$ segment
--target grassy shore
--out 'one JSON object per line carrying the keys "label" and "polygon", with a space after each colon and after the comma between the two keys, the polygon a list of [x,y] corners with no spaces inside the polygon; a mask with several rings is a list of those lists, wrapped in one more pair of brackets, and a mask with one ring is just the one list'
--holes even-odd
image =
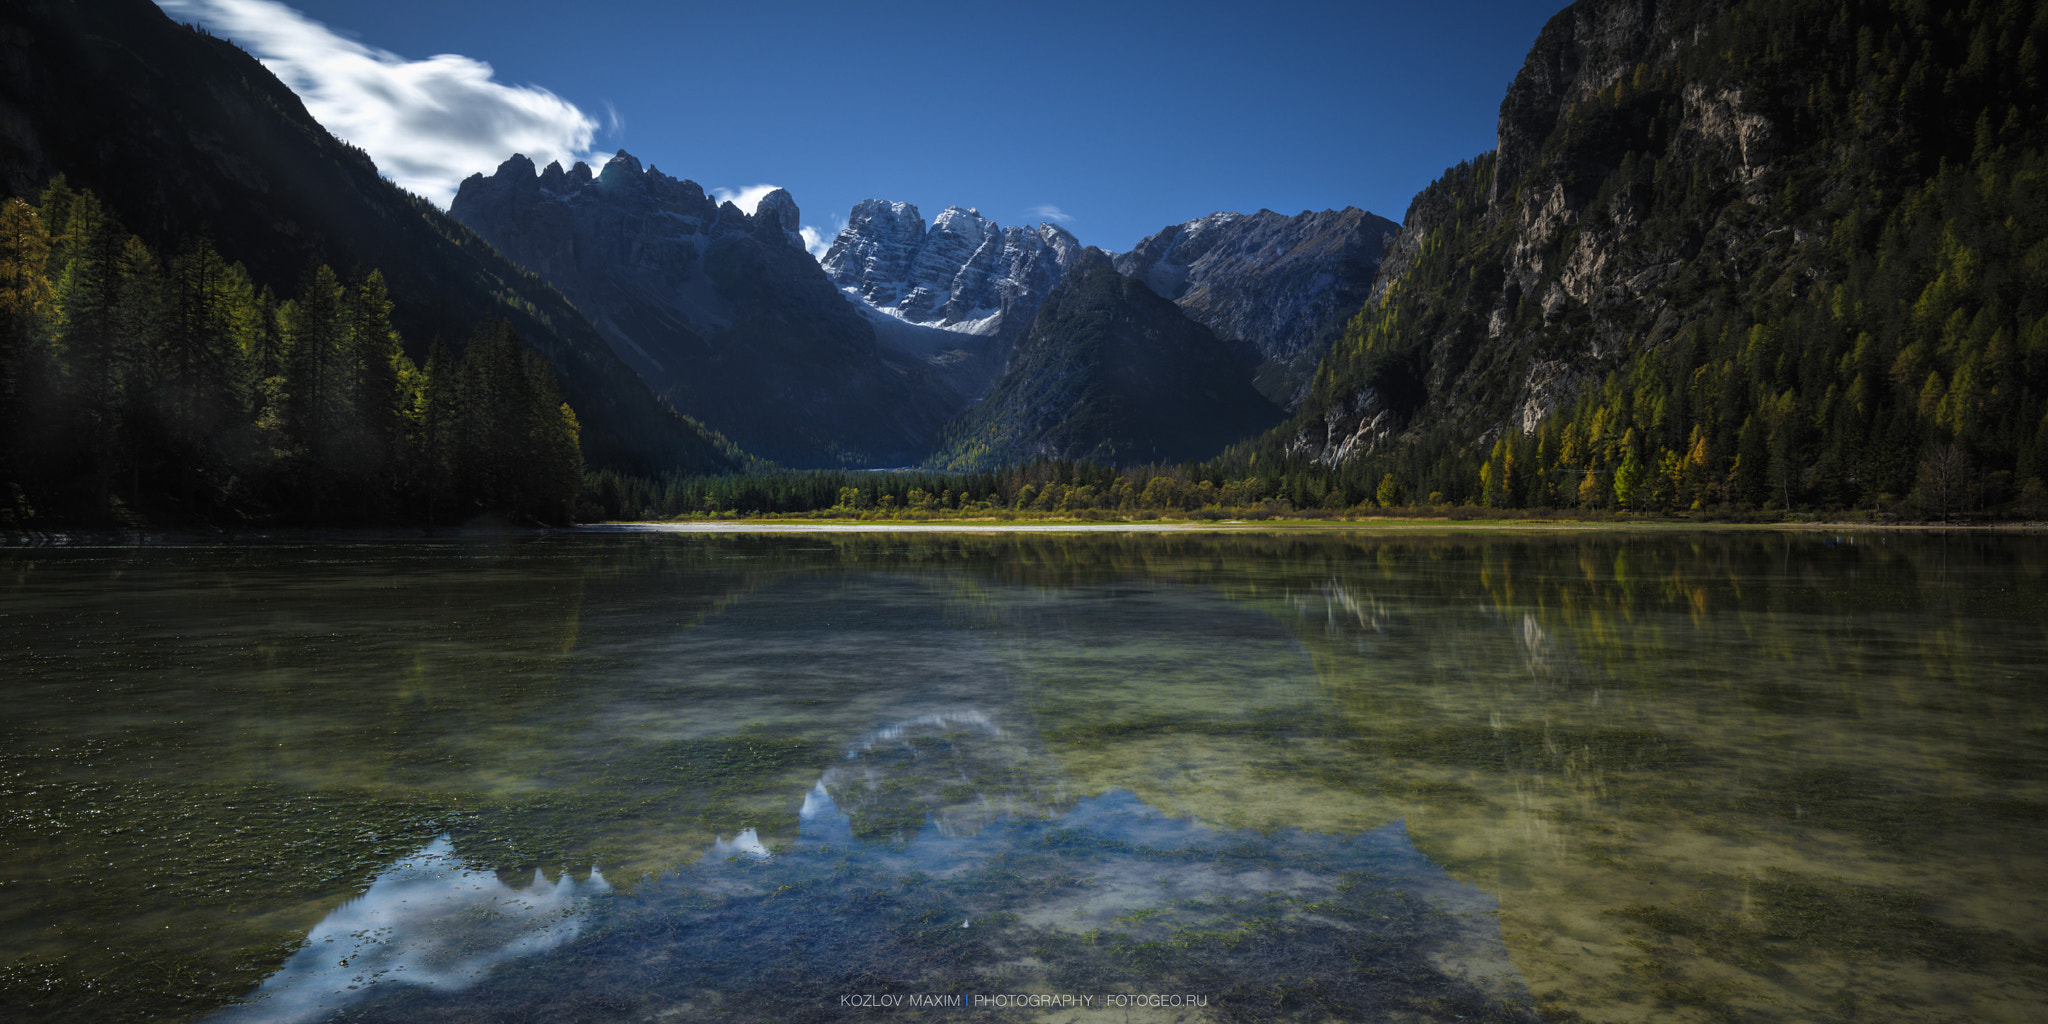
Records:
{"label": "grassy shore", "polygon": [[1947,523],[1890,518],[1836,519],[1804,516],[1754,520],[1647,517],[1608,517],[1591,519],[1437,516],[1371,516],[1350,518],[1132,519],[1042,517],[817,518],[806,516],[711,516],[659,520],[621,521],[586,524],[573,528],[576,532],[665,532],[688,533],[767,532],[1404,532],[1480,531],[1637,532],[1772,530],[1986,530],[2026,532],[2048,530],[2048,523],[2033,521]]}

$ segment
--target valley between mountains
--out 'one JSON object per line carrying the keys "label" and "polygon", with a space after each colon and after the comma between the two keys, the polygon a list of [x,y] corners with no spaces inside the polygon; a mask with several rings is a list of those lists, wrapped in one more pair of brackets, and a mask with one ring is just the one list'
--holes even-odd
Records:
{"label": "valley between mountains", "polygon": [[[622,514],[972,508],[1062,510],[1197,512],[1451,507],[1735,518],[1808,514],[1950,519],[2048,514],[2048,85],[2048,7],[1983,1],[1936,7],[1912,0],[1576,0],[1548,21],[1501,102],[1493,151],[1457,155],[1396,222],[1360,209],[1195,211],[1118,251],[1086,243],[1057,222],[1003,225],[969,205],[926,211],[882,195],[858,203],[820,257],[807,250],[796,196],[776,189],[745,210],[621,150],[597,168],[514,155],[463,182],[446,212],[395,187],[249,55],[138,0],[25,0],[0,15],[0,179],[8,190],[3,413],[10,522],[457,522],[487,511],[543,521]],[[486,337],[503,341],[496,363],[467,356]],[[514,479],[497,465],[555,466]]]}
{"label": "valley between mountains", "polygon": [[[1305,394],[1314,366],[1367,293],[1396,224],[1363,211],[1219,213],[1171,226],[1116,257],[1086,246],[1057,224],[1002,227],[971,208],[947,207],[928,223],[915,205],[876,199],[858,204],[823,259],[812,259],[798,233],[799,211],[787,191],[771,192],[750,212],[713,201],[697,183],[673,178],[621,151],[596,174],[586,165],[537,169],[522,155],[463,183],[449,214],[574,302],[658,396],[704,421],[750,452],[796,468],[867,468],[930,463],[951,470],[986,469],[1034,458],[1104,461],[1120,465],[1200,459],[1275,423]],[[1130,350],[1105,353],[1102,340],[1054,312],[1086,305],[1095,321],[1137,324]],[[1142,283],[1142,292],[1069,280],[1079,267]]]}

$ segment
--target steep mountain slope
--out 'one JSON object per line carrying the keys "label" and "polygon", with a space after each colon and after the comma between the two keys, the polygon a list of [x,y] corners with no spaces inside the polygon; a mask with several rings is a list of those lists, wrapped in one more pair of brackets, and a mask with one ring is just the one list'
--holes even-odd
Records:
{"label": "steep mountain slope", "polygon": [[[1228,341],[1247,343],[1262,356],[1253,380],[1269,398],[1292,406],[1304,396],[1315,367],[1350,315],[1366,300],[1386,243],[1399,225],[1355,208],[1283,216],[1266,209],[1250,215],[1219,213],[1165,228],[1114,259],[1118,272],[1137,277]],[[876,322],[885,344],[956,367],[970,393],[979,393],[1000,369],[1013,341],[1032,325],[1037,308],[1075,261],[1082,246],[1059,226],[1000,227],[974,211],[950,206],[928,228],[913,204],[867,200],[857,205],[822,264],[837,286]]]}
{"label": "steep mountain slope", "polygon": [[2048,41],[2048,8],[2038,4],[1927,4],[1904,0],[1579,0],[1548,23],[1501,106],[1498,151],[1452,169],[1414,201],[1367,305],[1325,361],[1298,418],[1253,450],[1328,467],[1355,492],[1390,474],[1394,489],[1501,504],[1579,504],[1671,509],[1728,504],[1884,506],[1914,494],[1925,508],[2011,499],[2048,473],[2048,107],[2041,64]]}
{"label": "steep mountain slope", "polygon": [[1126,464],[1175,461],[1212,455],[1233,441],[1268,427],[1282,416],[1280,409],[1253,390],[1247,380],[1256,355],[1222,341],[1139,280],[1117,273],[1106,255],[1090,247],[1040,306],[1029,331],[1018,343],[986,399],[949,425],[935,464],[952,470],[980,469],[1042,456]]}
{"label": "steep mountain slope", "polygon": [[176,24],[147,0],[16,0],[0,8],[0,188],[31,197],[56,173],[104,198],[128,227],[165,252],[195,235],[209,234],[228,258],[244,262],[257,282],[291,295],[312,264],[382,270],[396,305],[394,319],[412,356],[422,362],[436,334],[459,347],[486,316],[508,320],[522,339],[551,359],[583,424],[585,455],[594,463],[646,470],[676,467],[710,470],[736,465],[729,447],[661,405],[564,298],[427,203],[382,180],[367,155],[334,139],[271,72],[232,44]]}
{"label": "steep mountain slope", "polygon": [[464,182],[450,207],[453,216],[568,295],[659,395],[758,454],[795,466],[905,465],[923,457],[939,425],[966,404],[920,360],[890,354],[877,347],[875,329],[838,293],[795,234],[799,211],[786,191],[765,196],[752,216],[708,198],[696,183],[674,179],[620,151],[596,176],[583,163],[568,171],[554,164],[539,173],[525,156],[513,156],[488,177],[477,174]]}
{"label": "steep mountain slope", "polygon": [[977,210],[948,207],[928,227],[915,205],[871,199],[857,204],[821,264],[833,283],[874,323],[881,343],[934,365],[969,399],[979,397],[1001,369],[1014,341],[1029,328],[1038,307],[1082,251],[1079,241],[1055,224],[1003,227],[981,216]]}
{"label": "steep mountain slope", "polygon": [[1304,398],[1316,367],[1349,317],[1366,301],[1387,243],[1400,225],[1348,206],[1345,210],[1305,211],[1291,218],[1266,209],[1250,215],[1218,213],[1163,229],[1114,259],[1118,272],[1139,278],[1224,339],[1249,343],[1264,358],[1255,381],[1267,397],[1291,407]]}

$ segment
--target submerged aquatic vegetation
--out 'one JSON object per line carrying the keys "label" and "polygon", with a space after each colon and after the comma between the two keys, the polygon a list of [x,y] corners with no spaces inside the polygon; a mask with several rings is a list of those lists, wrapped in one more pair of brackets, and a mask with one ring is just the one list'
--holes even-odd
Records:
{"label": "submerged aquatic vegetation", "polygon": [[[507,544],[40,553],[18,559],[0,601],[11,715],[0,726],[0,1017],[91,1021],[189,1017],[250,992],[339,907],[444,833],[463,862],[523,894],[534,876],[610,879],[575,938],[471,991],[499,1016],[805,1018],[944,1011],[839,1008],[837,995],[885,984],[977,991],[1196,986],[1209,1019],[1350,1019],[1364,1005],[1420,1019],[1520,1019],[1534,1002],[1545,1020],[2034,1019],[2048,1002],[2038,877],[2048,826],[2048,732],[2039,672],[2048,545],[2025,538],[1427,536],[1390,537],[568,537]],[[1394,828],[1464,893],[1500,901],[1479,928],[1419,871],[1347,863],[1341,845]],[[382,988],[350,1015],[393,1020],[459,1016],[434,994]],[[1151,809],[1115,829],[1089,819],[1107,795]],[[844,830],[821,839],[815,817],[829,801]]]}

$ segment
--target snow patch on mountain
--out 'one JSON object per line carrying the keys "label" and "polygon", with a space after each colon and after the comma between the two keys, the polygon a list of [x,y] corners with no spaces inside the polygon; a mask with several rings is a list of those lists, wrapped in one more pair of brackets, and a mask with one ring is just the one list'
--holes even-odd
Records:
{"label": "snow patch on mountain", "polygon": [[1082,247],[1074,236],[1056,224],[1004,227],[982,216],[977,209],[949,206],[928,225],[914,204],[871,199],[856,205],[820,264],[849,300],[907,324],[984,337],[1021,332],[1043,298],[1058,282]]}

